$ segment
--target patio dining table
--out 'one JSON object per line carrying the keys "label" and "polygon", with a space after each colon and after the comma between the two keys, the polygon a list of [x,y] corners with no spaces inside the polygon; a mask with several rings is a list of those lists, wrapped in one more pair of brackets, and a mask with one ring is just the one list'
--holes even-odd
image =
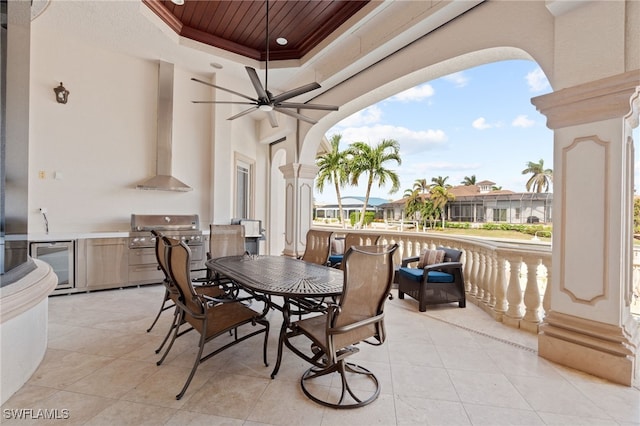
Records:
{"label": "patio dining table", "polygon": [[[283,321],[279,335],[277,361],[270,377],[274,378],[280,368],[283,346],[292,313],[291,305],[295,304],[299,312],[303,312],[306,305],[313,311],[313,302],[309,304],[304,302],[318,298],[334,297],[341,294],[343,287],[343,271],[284,256],[245,255],[216,258],[206,261],[206,267],[231,279],[250,292],[260,293],[268,296],[268,303],[283,313]],[[275,302],[271,296],[280,296],[283,300],[282,306]]]}

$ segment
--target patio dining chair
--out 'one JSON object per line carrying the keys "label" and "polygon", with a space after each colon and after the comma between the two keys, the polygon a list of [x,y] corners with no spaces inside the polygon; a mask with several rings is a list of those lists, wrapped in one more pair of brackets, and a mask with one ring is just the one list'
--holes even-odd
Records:
{"label": "patio dining chair", "polygon": [[301,258],[302,260],[321,265],[327,265],[330,253],[333,235],[333,231],[309,230],[306,236],[306,244],[304,253]]}
{"label": "patio dining chair", "polygon": [[[191,371],[182,389],[176,396],[178,400],[182,398],[195,374],[199,365],[222,351],[243,341],[264,332],[263,361],[267,367],[267,348],[269,323],[265,316],[268,312],[269,306],[265,301],[263,311],[258,312],[245,305],[241,299],[216,299],[197,293],[191,280],[190,262],[191,254],[189,247],[184,242],[178,242],[163,238],[166,248],[165,257],[171,279],[177,291],[177,296],[175,300],[179,317],[177,324],[173,331],[173,336],[163,357],[156,364],[161,365],[179,333],[182,324],[186,323],[200,334],[197,354]],[[226,334],[230,334],[230,340],[203,356],[205,345],[216,338]],[[249,326],[259,328],[252,331],[246,330]],[[241,337],[238,331],[242,326],[244,331]]]}
{"label": "patio dining chair", "polygon": [[[360,233],[347,233],[344,239],[344,251],[346,252],[350,247],[354,246],[377,245],[381,235],[368,234]],[[342,253],[336,253],[329,256],[329,265],[335,268],[342,269],[342,262],[344,254]]]}
{"label": "patio dining chair", "polygon": [[[174,244],[178,243],[178,240],[163,237],[162,234],[156,231],[151,231],[156,238],[155,251],[158,267],[164,274],[163,284],[165,288],[165,292],[163,298],[159,311],[152,324],[146,332],[150,332],[163,312],[174,307],[174,318],[168,331],[160,345],[154,352],[159,353],[171,334],[177,325],[179,317],[175,301],[178,296],[178,291],[169,274],[168,267],[165,256],[166,246],[166,242],[168,241]],[[224,290],[218,286],[205,286],[199,285],[194,287],[195,290],[198,294],[212,298],[221,298],[225,296]],[[190,330],[184,330],[181,335],[185,333]]]}
{"label": "patio dining chair", "polygon": [[[403,259],[397,274],[398,290],[398,297],[403,300],[406,293],[419,302],[419,311],[424,312],[427,305],[457,302],[460,308],[465,308],[466,302],[465,287],[463,273],[463,265],[461,261],[462,251],[450,248],[438,247],[434,250],[424,250],[420,256],[408,257]],[[417,266],[412,268],[409,264],[418,262]]]}
{"label": "patio dining chair", "polygon": [[[377,346],[383,344],[386,338],[384,323],[384,305],[391,287],[394,275],[393,254],[398,245],[351,246],[344,255],[344,270],[343,292],[338,303],[330,303],[325,313],[300,320],[291,324],[284,340],[286,347],[313,365],[301,377],[301,387],[306,396],[315,402],[325,406],[336,408],[356,408],[369,404],[377,398],[380,392],[380,384],[374,373],[363,367],[347,361],[348,357],[360,351],[356,345],[362,342]],[[337,396],[334,388],[329,389],[329,395],[325,395],[326,387],[313,387],[313,379],[337,372],[340,378],[340,392]],[[292,342],[293,337],[305,335],[311,342],[311,351],[304,351]],[[358,381],[354,387],[348,381]]]}

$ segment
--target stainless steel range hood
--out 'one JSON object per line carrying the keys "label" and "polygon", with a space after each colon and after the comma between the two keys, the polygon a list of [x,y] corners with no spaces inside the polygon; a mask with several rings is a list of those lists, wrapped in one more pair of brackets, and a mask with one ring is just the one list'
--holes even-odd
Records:
{"label": "stainless steel range hood", "polygon": [[174,65],[160,60],[159,68],[158,83],[157,140],[156,153],[156,175],[140,184],[136,185],[138,189],[149,190],[158,190],[184,192],[194,190],[172,175],[172,144],[173,100]]}

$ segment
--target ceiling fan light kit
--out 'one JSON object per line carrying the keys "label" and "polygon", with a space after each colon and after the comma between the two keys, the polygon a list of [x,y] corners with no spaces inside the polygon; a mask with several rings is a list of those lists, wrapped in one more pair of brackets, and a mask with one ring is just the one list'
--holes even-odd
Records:
{"label": "ceiling fan light kit", "polygon": [[263,86],[255,69],[248,66],[245,67],[251,82],[257,94],[256,98],[251,97],[243,94],[196,78],[191,78],[194,81],[235,95],[247,100],[245,101],[191,101],[195,103],[229,104],[244,105],[251,105],[249,108],[233,116],[228,118],[228,120],[233,120],[248,114],[257,110],[267,112],[270,123],[273,128],[278,127],[278,123],[274,112],[276,111],[302,121],[315,125],[317,121],[292,110],[306,109],[332,111],[338,111],[338,106],[301,103],[296,103],[286,102],[287,100],[317,89],[322,88],[317,82],[311,83],[285,92],[275,96],[268,90],[269,41],[269,2],[266,0],[266,51],[265,74],[265,85]]}

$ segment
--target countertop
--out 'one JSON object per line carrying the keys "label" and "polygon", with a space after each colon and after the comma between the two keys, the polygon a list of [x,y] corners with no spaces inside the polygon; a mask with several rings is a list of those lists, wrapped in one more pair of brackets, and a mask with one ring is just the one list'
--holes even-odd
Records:
{"label": "countertop", "polygon": [[28,241],[35,242],[65,241],[81,239],[106,238],[127,238],[131,235],[129,231],[116,231],[114,232],[66,232],[44,233],[29,233],[27,237]]}

